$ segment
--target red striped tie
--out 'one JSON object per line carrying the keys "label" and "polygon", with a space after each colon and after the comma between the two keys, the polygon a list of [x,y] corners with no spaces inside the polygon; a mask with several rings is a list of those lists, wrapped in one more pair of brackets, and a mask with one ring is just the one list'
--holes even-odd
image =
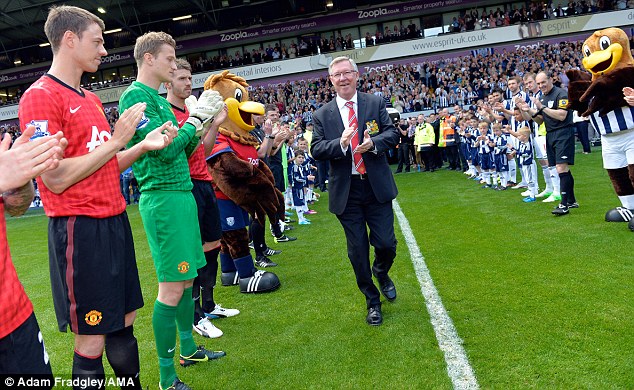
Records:
{"label": "red striped tie", "polygon": [[[358,122],[356,114],[354,108],[354,102],[349,101],[344,104],[349,109],[348,118],[348,127],[353,127],[354,129],[350,143],[352,153],[357,147],[359,143],[358,130]],[[360,174],[365,174],[366,172],[365,164],[364,164],[362,156],[360,153],[353,153],[355,168]]]}

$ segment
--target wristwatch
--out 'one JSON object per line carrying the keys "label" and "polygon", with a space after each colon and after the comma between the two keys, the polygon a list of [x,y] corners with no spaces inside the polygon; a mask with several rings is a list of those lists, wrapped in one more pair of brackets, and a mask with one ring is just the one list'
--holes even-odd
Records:
{"label": "wristwatch", "polygon": [[271,139],[275,139],[275,136],[271,134],[269,135],[265,135],[265,138]]}
{"label": "wristwatch", "polygon": [[540,108],[539,110],[537,110],[535,114],[530,117],[534,118],[539,115],[542,114],[544,107]]}

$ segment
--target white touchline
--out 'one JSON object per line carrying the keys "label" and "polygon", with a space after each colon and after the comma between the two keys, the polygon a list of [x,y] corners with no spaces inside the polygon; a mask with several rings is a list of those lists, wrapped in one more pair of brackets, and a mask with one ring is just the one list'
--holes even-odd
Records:
{"label": "white touchline", "polygon": [[393,199],[393,208],[410,253],[412,262],[417,276],[435,334],[438,341],[439,348],[443,351],[447,367],[448,374],[453,384],[454,389],[480,389],[475,374],[469,362],[461,340],[444,306],[432,279],[409,224],[397,201]]}

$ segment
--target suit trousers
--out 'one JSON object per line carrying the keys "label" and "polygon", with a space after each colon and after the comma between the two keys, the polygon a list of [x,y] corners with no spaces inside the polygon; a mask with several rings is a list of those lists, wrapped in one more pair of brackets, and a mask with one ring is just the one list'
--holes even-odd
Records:
{"label": "suit trousers", "polygon": [[405,171],[408,172],[410,171],[410,162],[409,143],[400,143],[398,151],[398,166],[396,172],[402,172],[404,165],[405,167]]}
{"label": "suit trousers", "polygon": [[450,144],[445,147],[446,157],[447,155],[447,160],[449,164],[449,168],[454,169],[458,169],[460,166],[460,161],[459,157],[458,146],[455,144]]}
{"label": "suit trousers", "polygon": [[[368,179],[363,180],[353,175],[347,204],[342,214],[337,215],[346,235],[348,256],[354,271],[358,287],[365,296],[367,307],[380,304],[380,294],[372,279],[372,270],[379,279],[388,275],[390,269],[396,256],[396,240],[394,232],[394,216],[391,202],[379,203],[374,194]],[[375,257],[371,270],[369,258],[369,244],[375,248]],[[369,237],[367,231],[369,227]]]}

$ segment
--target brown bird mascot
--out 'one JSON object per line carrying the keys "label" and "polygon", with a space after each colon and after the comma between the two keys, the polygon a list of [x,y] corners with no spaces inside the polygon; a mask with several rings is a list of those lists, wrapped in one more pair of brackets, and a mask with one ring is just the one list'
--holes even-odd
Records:
{"label": "brown bird mascot", "polygon": [[208,77],[204,85],[205,90],[215,90],[223,97],[228,110],[227,118],[220,126],[216,142],[206,163],[212,176],[221,217],[222,232],[220,257],[221,263],[221,281],[224,286],[239,284],[241,293],[256,293],[272,291],[280,287],[280,281],[276,274],[256,269],[250,252],[247,228],[250,216],[261,222],[267,214],[272,221],[274,216],[283,205],[283,196],[274,186],[274,178],[268,167],[258,159],[256,147],[259,143],[249,132],[254,129],[252,114],[264,115],[263,105],[249,100],[248,85],[244,79],[226,71]]}
{"label": "brown bird mascot", "polygon": [[584,57],[582,61],[583,65],[590,73],[579,70],[568,70],[566,74],[570,80],[568,95],[569,99],[568,108],[576,110],[583,116],[589,117],[592,125],[601,135],[603,164],[608,174],[622,205],[610,210],[604,215],[607,222],[628,222],[629,229],[634,231],[634,137],[634,107],[630,106],[624,98],[624,93],[634,87],[634,60],[631,53],[628,37],[623,30],[616,28],[608,28],[593,33],[584,43],[582,49]]}

